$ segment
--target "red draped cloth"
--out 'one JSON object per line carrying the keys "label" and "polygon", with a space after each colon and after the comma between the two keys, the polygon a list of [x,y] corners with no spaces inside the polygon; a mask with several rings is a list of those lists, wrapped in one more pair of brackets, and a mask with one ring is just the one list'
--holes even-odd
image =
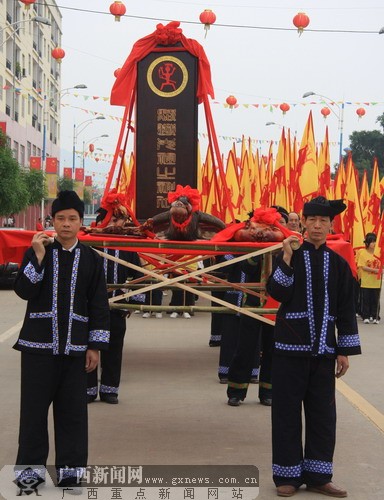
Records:
{"label": "red draped cloth", "polygon": [[[151,34],[138,40],[133,46],[132,50],[120,71],[112,88],[110,101],[112,105],[129,106],[135,88],[137,77],[137,63],[160,45],[167,47],[172,47],[179,43],[187,51],[198,58],[198,77],[197,96],[199,103],[203,101],[204,96],[210,95],[213,100],[214,92],[211,80],[211,75],[210,66],[207,57],[203,48],[196,40],[186,38],[179,27],[180,23],[175,20],[166,25],[158,24],[155,31]],[[177,46],[174,50],[178,50]]]}

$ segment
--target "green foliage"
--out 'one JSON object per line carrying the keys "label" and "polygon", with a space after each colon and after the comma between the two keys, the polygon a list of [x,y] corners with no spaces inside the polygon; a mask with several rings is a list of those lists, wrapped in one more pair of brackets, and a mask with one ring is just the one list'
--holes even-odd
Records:
{"label": "green foliage", "polygon": [[[384,170],[384,134],[376,130],[371,131],[354,132],[349,136],[350,142],[350,147],[352,151],[352,155],[353,161],[357,169],[362,173],[366,169],[370,177],[374,160],[376,157],[378,161],[379,170],[382,176]],[[384,114],[382,117],[384,125]]]}
{"label": "green foliage", "polygon": [[84,192],[84,200],[85,205],[91,205],[92,201],[92,194],[90,189],[86,189],[85,187]]}
{"label": "green foliage", "polygon": [[13,157],[11,149],[6,144],[6,139],[2,133],[0,136],[0,216],[8,215],[20,212],[28,206],[29,198],[28,189],[20,166],[16,160]]}
{"label": "green foliage", "polygon": [[63,177],[60,177],[58,181],[58,191],[71,190],[75,189],[74,188],[74,181],[71,179]]}
{"label": "green foliage", "polygon": [[40,205],[41,201],[45,194],[44,181],[44,176],[41,170],[31,169],[22,173],[28,191],[29,197],[28,205]]}

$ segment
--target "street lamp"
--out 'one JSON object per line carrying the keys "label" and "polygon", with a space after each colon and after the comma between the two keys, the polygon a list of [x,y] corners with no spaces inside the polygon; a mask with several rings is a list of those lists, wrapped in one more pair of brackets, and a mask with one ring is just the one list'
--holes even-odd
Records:
{"label": "street lamp", "polygon": [[[88,141],[83,141],[83,149],[82,162],[83,170],[85,167],[85,146],[94,142],[100,138],[107,138],[110,136],[107,134],[102,134],[104,135],[97,136],[93,138]],[[101,148],[96,148],[99,149]]]}
{"label": "street lamp", "polygon": [[[84,131],[87,126],[93,121],[98,120],[103,120],[106,118],[103,116],[97,116],[97,117],[86,120],[82,122],[76,126],[76,124],[74,124],[73,133],[73,153],[72,170],[74,173],[75,169],[76,155],[76,150],[77,138],[80,133]],[[87,124],[80,130],[78,130],[82,125]]]}
{"label": "street lamp", "polygon": [[270,121],[268,122],[266,122],[265,125],[268,126],[274,125],[280,127],[280,128],[284,128],[284,125],[274,122]]}
{"label": "street lamp", "polygon": [[[312,96],[318,96],[322,98],[331,103],[330,109],[332,113],[336,116],[338,120],[339,140],[339,162],[341,161],[343,154],[342,155],[343,149],[342,145],[343,141],[343,137],[344,115],[344,101],[341,106],[336,102],[330,98],[312,91],[309,91],[304,93],[302,97],[305,98]],[[336,113],[334,109],[333,110],[333,105],[336,105],[340,113]]]}
{"label": "street lamp", "polygon": [[[44,95],[43,104],[43,135],[42,156],[42,160],[41,165],[43,177],[45,173],[46,157],[46,144],[48,113],[46,109],[46,100],[48,96]],[[52,101],[57,97],[62,97],[63,94],[67,94],[69,90],[76,89],[84,89],[88,87],[84,84],[77,84],[75,86],[63,89],[60,91],[54,92],[52,97],[49,94],[49,101],[51,106]],[[44,196],[43,194],[41,205],[41,219],[44,220]]]}
{"label": "street lamp", "polygon": [[2,34],[7,28],[12,27],[13,29],[12,33],[10,33],[8,37],[4,40],[0,46],[1,48],[8,40],[8,39],[12,37],[16,31],[16,30],[15,26],[26,23],[31,22],[35,22],[51,26],[51,24],[50,20],[44,17],[40,16],[39,16],[32,17],[34,18],[14,22],[7,25],[4,28],[0,29],[0,34]]}

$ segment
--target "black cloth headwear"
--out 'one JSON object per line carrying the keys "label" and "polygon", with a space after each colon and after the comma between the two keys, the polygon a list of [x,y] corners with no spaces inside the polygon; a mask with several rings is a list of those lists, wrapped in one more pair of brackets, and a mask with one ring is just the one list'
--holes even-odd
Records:
{"label": "black cloth headwear", "polygon": [[84,203],[79,197],[75,191],[65,190],[58,193],[58,197],[53,201],[51,211],[52,216],[55,216],[56,213],[63,210],[72,209],[76,210],[79,214],[81,219],[83,218],[84,212]]}
{"label": "black cloth headwear", "polygon": [[275,208],[281,215],[284,218],[285,222],[288,222],[288,212],[284,207],[277,205],[272,205],[271,208]]}
{"label": "black cloth headwear", "polygon": [[304,217],[309,216],[328,216],[332,219],[346,209],[346,206],[342,199],[336,200],[327,200],[324,196],[319,196],[311,200],[311,201],[304,203],[303,214]]}

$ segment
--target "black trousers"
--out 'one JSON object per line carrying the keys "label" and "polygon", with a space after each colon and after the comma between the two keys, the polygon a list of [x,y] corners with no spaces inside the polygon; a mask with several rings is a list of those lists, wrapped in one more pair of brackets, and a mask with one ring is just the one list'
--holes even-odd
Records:
{"label": "black trousers", "polygon": [[85,356],[78,357],[62,355],[57,356],[34,354],[21,352],[21,399],[19,443],[16,465],[41,465],[46,466],[49,448],[48,427],[48,409],[53,403],[53,412],[56,454],[55,463],[57,469],[66,467],[73,468],[86,466],[88,455],[88,428],[86,392],[87,378],[85,370]]}
{"label": "black trousers", "polygon": [[362,319],[368,319],[372,318],[375,319],[379,319],[379,306],[380,292],[380,288],[361,288],[362,308]]}
{"label": "black trousers", "polygon": [[[101,351],[100,360],[101,371],[100,386],[100,393],[109,393],[118,394],[121,376],[122,359],[124,339],[126,330],[126,317],[118,311],[110,311],[110,337],[109,348],[105,351]],[[96,369],[88,374],[87,390],[87,394],[96,396],[98,389],[98,370]]]}
{"label": "black trousers", "polygon": [[245,315],[241,315],[239,325],[238,339],[234,354],[230,362],[228,374],[228,383],[227,394],[229,398],[234,397],[244,400],[246,396],[249,383],[252,376],[252,371],[259,366],[260,358],[261,332],[261,323],[257,320]]}
{"label": "black trousers", "polygon": [[[328,483],[332,478],[333,456],[335,444],[336,424],[335,383],[335,360],[323,357],[306,357],[274,355],[272,367],[273,396],[272,411],[273,478],[276,485],[292,485],[298,488],[301,484],[314,485],[320,485]],[[302,407],[304,407],[305,419],[305,443],[303,451],[302,438]]]}

